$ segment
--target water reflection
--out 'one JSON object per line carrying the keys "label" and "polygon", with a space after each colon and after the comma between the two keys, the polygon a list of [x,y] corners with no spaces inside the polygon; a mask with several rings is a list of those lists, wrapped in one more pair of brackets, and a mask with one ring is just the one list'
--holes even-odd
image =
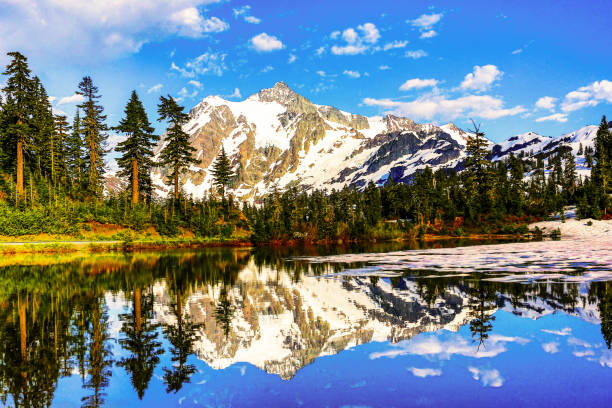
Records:
{"label": "water reflection", "polygon": [[[103,255],[72,259],[32,258],[27,266],[5,266],[0,269],[0,395],[2,404],[27,407],[50,406],[61,401],[70,406],[98,407],[117,399],[118,393],[126,392],[122,382],[129,382],[134,400],[123,394],[121,401],[132,404],[145,399],[150,391],[156,399],[153,405],[175,405],[189,384],[189,395],[201,393],[203,382],[192,383],[192,378],[203,370],[202,363],[217,371],[245,361],[286,381],[294,378],[299,371],[322,356],[330,356],[360,344],[389,344],[370,353],[370,361],[400,355],[429,355],[433,350],[463,356],[495,356],[511,342],[531,341],[522,337],[504,337],[494,332],[499,311],[530,320],[558,312],[600,325],[601,335],[608,350],[612,340],[612,284],[608,282],[504,282],[487,280],[487,274],[442,275],[434,277],[428,271],[412,271],[386,278],[375,275],[331,275],[334,270],[368,267],[364,262],[345,265],[288,261],[285,255],[262,251],[220,249],[192,252]],[[501,384],[491,367],[469,366],[470,376],[484,384]],[[442,376],[442,369],[411,366],[406,369],[418,378]],[[594,358],[595,349],[584,347],[576,352]],[[471,335],[471,344],[458,334],[464,327]]]}

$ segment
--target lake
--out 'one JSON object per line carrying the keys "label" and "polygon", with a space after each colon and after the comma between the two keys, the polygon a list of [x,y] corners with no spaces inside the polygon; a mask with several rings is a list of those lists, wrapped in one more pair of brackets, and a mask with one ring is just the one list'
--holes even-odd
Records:
{"label": "lake", "polygon": [[460,246],[466,242],[315,248],[213,249],[117,254],[6,256],[0,262],[0,404],[7,406],[212,407],[395,407],[426,406],[579,407],[612,406],[612,242],[601,240],[557,241]]}

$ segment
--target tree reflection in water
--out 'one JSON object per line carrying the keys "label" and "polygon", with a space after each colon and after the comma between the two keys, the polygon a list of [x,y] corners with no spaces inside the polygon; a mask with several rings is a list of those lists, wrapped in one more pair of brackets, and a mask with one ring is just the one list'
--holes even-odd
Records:
{"label": "tree reflection in water", "polygon": [[[128,375],[137,396],[142,399],[156,370],[161,370],[166,392],[178,392],[197,370],[192,359],[201,336],[223,336],[214,338],[221,346],[235,351],[238,341],[231,322],[238,317],[257,331],[260,318],[289,311],[304,338],[303,342],[294,346],[298,367],[312,362],[326,346],[340,351],[347,344],[338,339],[331,341],[330,326],[303,303],[299,291],[283,287],[280,275],[287,274],[292,282],[300,282],[314,275],[332,272],[338,265],[308,265],[298,262],[286,262],[282,254],[267,253],[259,248],[254,254],[247,250],[220,249],[169,253],[139,253],[120,255],[100,255],[63,260],[42,257],[33,259],[26,266],[0,266],[0,401],[6,405],[34,407],[50,406],[60,378],[79,375],[83,389],[82,406],[97,407],[104,403],[114,363]],[[402,277],[392,278],[392,292],[380,289],[381,278],[374,276],[338,283],[344,291],[363,290],[380,308],[369,312],[369,319],[383,319],[396,328],[389,340],[396,341],[418,334],[418,330],[400,331],[410,323],[418,322],[424,325],[432,320],[446,321],[439,308],[442,301],[454,315],[467,308],[470,331],[479,348],[484,347],[495,322],[494,312],[501,307],[529,308],[537,302],[553,309],[571,313],[578,307],[593,303],[600,314],[602,336],[609,349],[612,342],[612,282],[590,282],[587,292],[580,292],[577,283],[511,283],[487,281],[481,276],[440,276],[433,279],[428,271],[411,271]],[[119,334],[111,334],[108,297],[124,298],[129,310],[119,315]],[[270,267],[277,276],[264,283],[241,280],[239,275],[246,267],[252,275]],[[415,283],[418,300],[401,298],[407,282]],[[155,312],[158,302],[166,302],[168,313],[161,321]],[[360,342],[368,341],[373,334],[362,332]],[[193,301],[204,294],[210,299],[207,303]],[[170,363],[160,367],[161,357],[166,354]],[[113,353],[113,346],[117,340],[121,351]]]}

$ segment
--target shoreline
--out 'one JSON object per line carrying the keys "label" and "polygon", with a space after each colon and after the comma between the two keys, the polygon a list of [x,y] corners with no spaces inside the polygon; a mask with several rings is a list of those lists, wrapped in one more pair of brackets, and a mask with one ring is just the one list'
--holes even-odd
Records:
{"label": "shoreline", "polygon": [[463,236],[440,235],[434,234],[425,234],[422,238],[410,237],[402,237],[394,239],[380,240],[354,240],[288,241],[275,241],[256,244],[249,240],[234,239],[222,240],[213,240],[185,238],[152,241],[144,240],[123,241],[119,240],[70,240],[66,239],[50,240],[32,240],[0,241],[0,255],[4,255],[44,253],[46,254],[80,252],[94,253],[105,252],[129,252],[143,250],[201,249],[208,248],[220,248],[291,247],[339,246],[362,243],[380,244],[384,243],[453,241],[451,240],[480,241],[492,240],[497,241],[527,241],[534,240],[533,235],[493,234],[474,234]]}

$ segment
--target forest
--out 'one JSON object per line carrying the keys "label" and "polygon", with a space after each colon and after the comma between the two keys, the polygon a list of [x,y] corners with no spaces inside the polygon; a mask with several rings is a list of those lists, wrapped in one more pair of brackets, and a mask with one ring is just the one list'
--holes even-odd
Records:
{"label": "forest", "polygon": [[[362,190],[348,187],[338,191],[324,191],[293,187],[250,202],[236,200],[231,189],[240,180],[224,150],[215,159],[213,172],[216,187],[202,199],[195,200],[181,190],[181,173],[195,161],[188,134],[182,128],[189,118],[185,110],[171,95],[160,97],[156,114],[166,126],[163,147],[157,156],[153,151],[162,136],[156,135],[147,113],[135,90],[126,103],[123,116],[118,123],[110,124],[101,103],[102,94],[91,77],[85,76],[76,87],[83,100],[78,106],[70,124],[66,115],[54,114],[45,88],[40,80],[29,68],[27,58],[19,52],[9,52],[10,62],[3,73],[5,84],[0,95],[0,236],[14,237],[47,234],[80,237],[100,225],[111,225],[123,228],[136,236],[165,237],[188,236],[218,240],[239,240],[261,243],[290,241],[329,242],[368,239],[381,240],[408,237],[417,238],[429,234],[463,236],[472,233],[497,234],[522,234],[528,232],[527,223],[563,213],[563,206],[576,205],[579,218],[609,219],[612,209],[612,136],[605,115],[601,120],[594,148],[588,146],[578,152],[592,168],[591,177],[580,178],[576,172],[576,158],[569,147],[562,145],[550,154],[511,155],[508,160],[492,161],[482,130],[474,124],[474,135],[467,143],[464,170],[458,173],[444,169],[433,171],[427,168],[416,174],[410,184],[395,184],[391,178],[382,186],[371,183]],[[119,189],[109,189],[105,171],[105,157],[110,153],[107,144],[110,131],[125,136],[115,149],[118,154],[119,176],[125,181]],[[161,168],[172,190],[166,198],[155,195],[150,173],[156,168]]]}

